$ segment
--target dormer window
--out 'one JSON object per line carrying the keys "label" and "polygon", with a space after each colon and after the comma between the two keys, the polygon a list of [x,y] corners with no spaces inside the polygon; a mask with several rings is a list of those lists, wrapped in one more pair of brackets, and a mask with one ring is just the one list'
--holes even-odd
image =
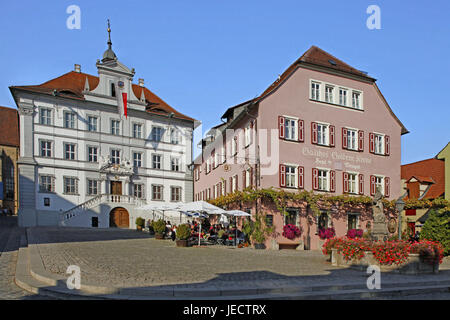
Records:
{"label": "dormer window", "polygon": [[111,90],[111,95],[112,97],[116,97],[115,84],[113,83],[110,84]]}

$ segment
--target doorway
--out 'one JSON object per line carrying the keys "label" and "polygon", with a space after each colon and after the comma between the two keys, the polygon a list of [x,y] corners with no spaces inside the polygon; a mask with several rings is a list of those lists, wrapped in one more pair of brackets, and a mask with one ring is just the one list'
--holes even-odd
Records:
{"label": "doorway", "polygon": [[113,228],[129,228],[129,214],[127,210],[121,207],[113,209],[110,213],[110,227]]}

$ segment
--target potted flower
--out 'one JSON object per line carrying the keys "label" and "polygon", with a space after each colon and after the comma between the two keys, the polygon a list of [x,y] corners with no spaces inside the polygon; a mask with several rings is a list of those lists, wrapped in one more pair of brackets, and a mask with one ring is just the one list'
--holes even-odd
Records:
{"label": "potted flower", "polygon": [[138,232],[139,231],[143,231],[142,230],[145,226],[145,221],[142,217],[138,217],[135,222],[137,227]]}
{"label": "potted flower", "polygon": [[292,224],[288,224],[283,227],[283,231],[282,235],[288,239],[293,240],[301,235],[301,230],[296,226]]}
{"label": "potted flower", "polygon": [[161,219],[159,219],[159,220],[153,223],[153,228],[155,232],[155,238],[158,239],[164,239],[164,235],[166,227],[166,226],[165,222]]}
{"label": "potted flower", "polygon": [[252,231],[250,236],[254,244],[255,249],[265,249],[265,245],[264,243],[268,235],[273,232],[273,227],[270,227],[266,226],[261,217],[257,215],[255,222],[254,220]]}
{"label": "potted flower", "polygon": [[334,237],[336,233],[335,234],[335,229],[332,227],[328,227],[330,228],[323,228],[319,229],[319,236],[321,240],[323,240],[330,239]]}
{"label": "potted flower", "polygon": [[191,230],[189,225],[187,224],[183,224],[179,226],[178,226],[176,230],[176,243],[177,247],[187,247],[188,245],[188,240],[191,234]]}
{"label": "potted flower", "polygon": [[359,229],[349,229],[347,233],[347,237],[351,239],[357,238],[361,238],[363,235],[363,230]]}

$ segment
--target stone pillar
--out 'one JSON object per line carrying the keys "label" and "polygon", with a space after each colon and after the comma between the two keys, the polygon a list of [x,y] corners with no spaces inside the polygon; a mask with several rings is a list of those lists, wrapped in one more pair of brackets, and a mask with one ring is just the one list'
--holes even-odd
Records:
{"label": "stone pillar", "polygon": [[34,108],[32,104],[23,102],[18,104],[19,108],[20,134],[20,155],[18,160],[19,190],[19,200],[18,221],[19,227],[28,227],[38,225],[38,222],[36,208],[36,189],[38,186],[36,166],[37,164],[34,159],[34,127],[33,120]]}

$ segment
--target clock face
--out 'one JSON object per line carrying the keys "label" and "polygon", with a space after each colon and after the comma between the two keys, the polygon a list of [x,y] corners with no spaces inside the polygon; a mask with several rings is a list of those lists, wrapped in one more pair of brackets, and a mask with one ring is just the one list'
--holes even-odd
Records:
{"label": "clock face", "polygon": [[118,84],[119,87],[123,88],[124,86],[124,82],[123,81],[119,81]]}

